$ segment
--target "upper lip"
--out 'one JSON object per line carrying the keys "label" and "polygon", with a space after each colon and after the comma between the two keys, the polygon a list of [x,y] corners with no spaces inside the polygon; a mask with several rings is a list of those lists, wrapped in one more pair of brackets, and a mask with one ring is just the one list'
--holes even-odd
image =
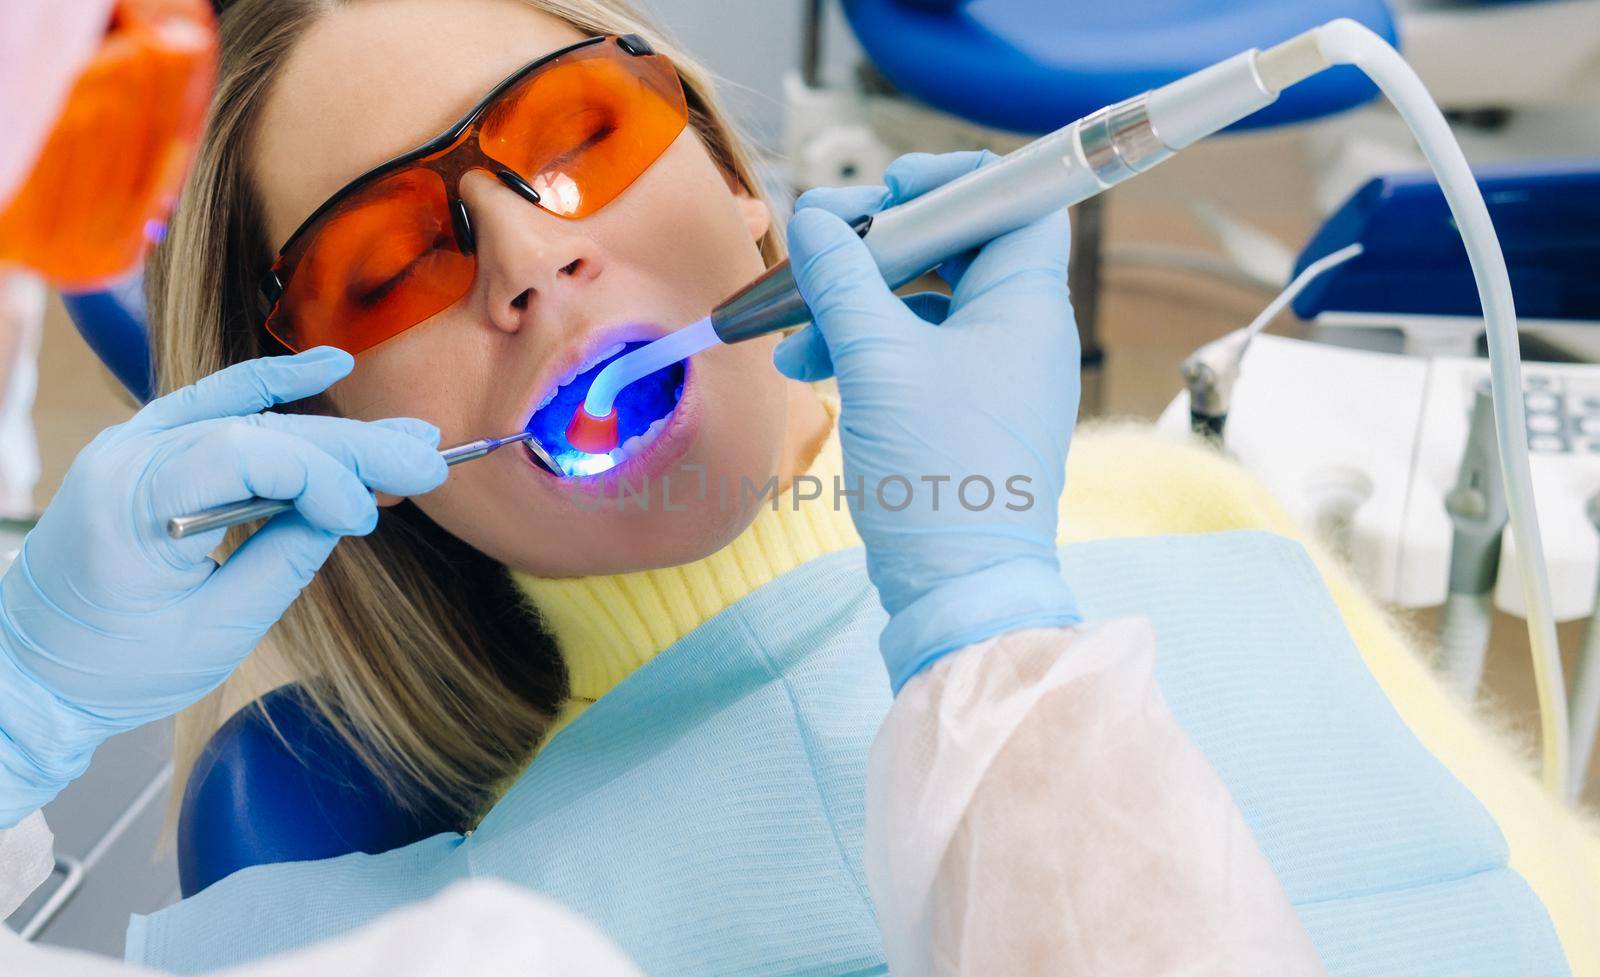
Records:
{"label": "upper lip", "polygon": [[523,409],[522,423],[525,427],[530,423],[541,400],[562,382],[581,372],[583,367],[607,349],[620,343],[654,340],[667,331],[661,326],[653,323],[635,321],[602,327],[587,335],[580,342],[572,344],[550,359],[536,374]]}

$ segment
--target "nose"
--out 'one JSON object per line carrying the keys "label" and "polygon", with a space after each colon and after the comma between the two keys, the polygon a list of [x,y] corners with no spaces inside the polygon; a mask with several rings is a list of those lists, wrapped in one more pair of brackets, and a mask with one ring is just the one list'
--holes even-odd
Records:
{"label": "nose", "polygon": [[587,286],[600,276],[603,264],[599,248],[579,223],[551,215],[537,207],[487,173],[469,173],[461,182],[461,195],[469,215],[477,255],[481,294],[488,305],[488,318],[495,328],[511,334],[523,329],[535,311],[580,299]]}

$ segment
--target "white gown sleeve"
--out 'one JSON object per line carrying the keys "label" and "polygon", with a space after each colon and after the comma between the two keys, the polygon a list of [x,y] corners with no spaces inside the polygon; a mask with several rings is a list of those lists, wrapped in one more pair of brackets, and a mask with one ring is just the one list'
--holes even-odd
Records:
{"label": "white gown sleeve", "polygon": [[[498,880],[475,879],[452,886],[433,899],[397,910],[346,936],[244,966],[214,973],[213,977],[432,977],[442,974],[469,974],[475,977],[645,977],[599,929],[552,900]],[[157,977],[157,972],[97,956],[20,942],[16,937],[0,931],[0,972],[10,977]]]}
{"label": "white gown sleeve", "polygon": [[46,881],[53,868],[53,836],[49,830],[41,813],[36,811],[11,828],[0,830],[0,921],[15,911],[35,889]]}
{"label": "white gown sleeve", "polygon": [[1175,722],[1154,679],[1154,630],[1140,617],[1070,628],[1020,631],[978,644],[942,659],[903,688],[871,749],[867,801],[866,866],[892,973],[925,975],[1070,974],[1160,977],[1259,974],[1312,977],[1326,973],[1285,892],[1218,775]]}

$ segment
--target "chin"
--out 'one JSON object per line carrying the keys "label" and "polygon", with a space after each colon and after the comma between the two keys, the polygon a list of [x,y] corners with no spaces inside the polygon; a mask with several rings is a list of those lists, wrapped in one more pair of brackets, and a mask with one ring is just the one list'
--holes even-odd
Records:
{"label": "chin", "polygon": [[586,513],[568,525],[583,537],[583,544],[560,556],[547,551],[508,561],[525,572],[544,577],[576,577],[620,574],[683,565],[703,559],[730,544],[749,524],[754,515],[719,511],[714,498],[709,505],[689,505],[686,512],[670,511]]}

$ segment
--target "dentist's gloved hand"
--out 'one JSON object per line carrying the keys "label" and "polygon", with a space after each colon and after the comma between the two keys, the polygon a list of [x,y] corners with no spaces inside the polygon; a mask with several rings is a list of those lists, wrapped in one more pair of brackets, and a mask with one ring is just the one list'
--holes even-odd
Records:
{"label": "dentist's gloved hand", "polygon": [[788,235],[794,272],[815,323],[784,340],[774,358],[787,377],[810,381],[836,375],[842,400],[840,421],[846,488],[865,487],[864,500],[851,511],[866,547],[868,572],[891,619],[880,641],[894,690],[942,655],[1009,630],[1072,624],[1079,620],[1074,598],[1060,576],[1056,547],[1057,510],[1080,395],[1079,342],[1067,287],[1070,226],[1065,211],[1000,238],[941,269],[955,290],[947,305],[936,296],[915,296],[910,307],[889,290],[867,251],[845,220],[910,199],[982,164],[987,154],[966,153],[942,156],[914,155],[897,160],[886,173],[887,187],[812,191],[801,198]]}
{"label": "dentist's gloved hand", "polygon": [[[427,492],[442,483],[447,471],[436,449],[440,433],[431,425],[411,418],[366,422],[331,417],[257,413],[271,406],[317,394],[348,373],[354,361],[342,351],[322,347],[297,355],[244,362],[149,404],[126,423],[101,432],[77,458],[57,494],[0,582],[0,829],[14,825],[83,771],[95,746],[115,733],[171,715],[217,687],[256,645],[318,570],[341,536],[369,533],[379,517],[371,489],[403,496]],[[223,529],[176,541],[165,533],[169,517],[254,496],[294,500],[295,509],[272,518],[220,566],[209,555],[223,540]]]}

